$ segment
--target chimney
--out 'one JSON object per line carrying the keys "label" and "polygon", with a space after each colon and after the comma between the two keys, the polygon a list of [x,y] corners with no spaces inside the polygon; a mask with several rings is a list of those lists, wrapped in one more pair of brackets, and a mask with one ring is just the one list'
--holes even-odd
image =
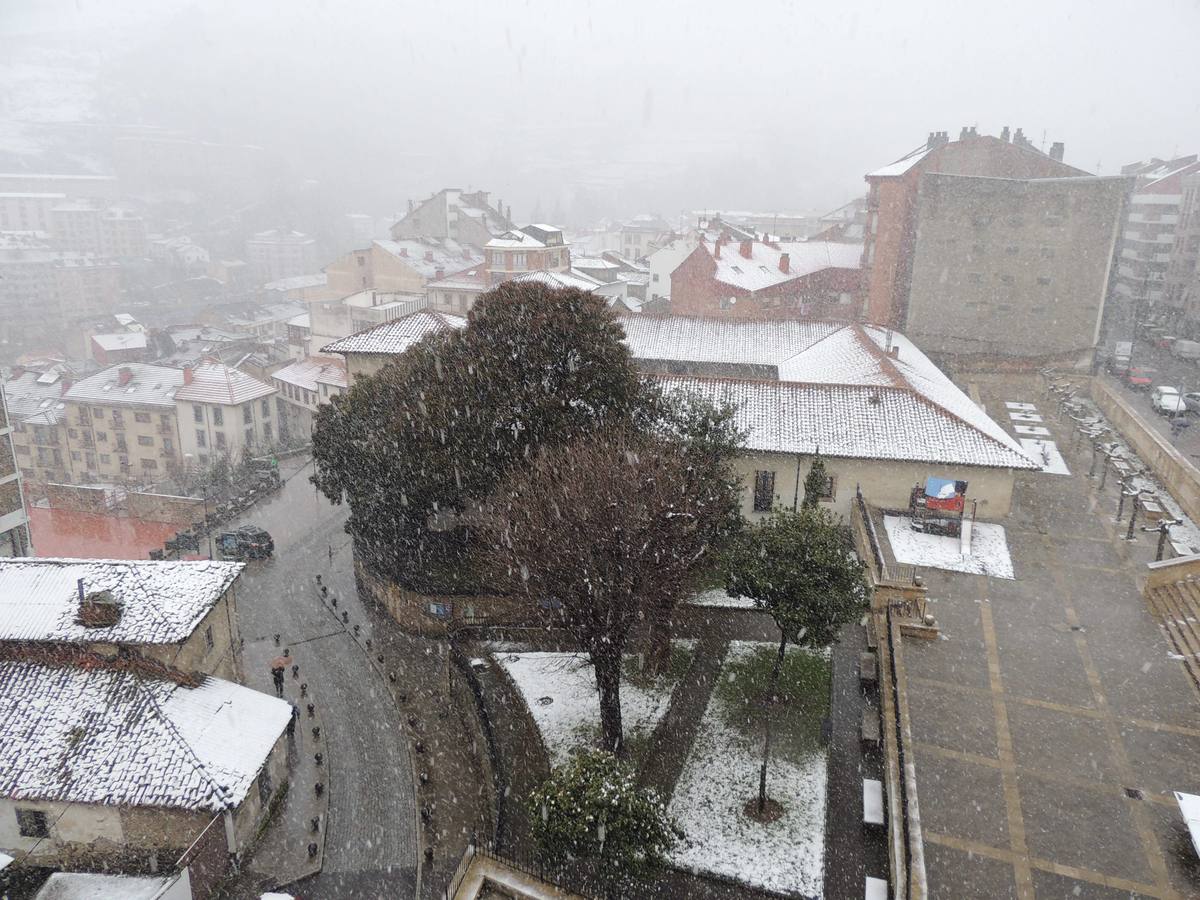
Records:
{"label": "chimney", "polygon": [[102,590],[89,593],[85,591],[84,581],[81,577],[77,582],[78,602],[77,623],[89,628],[106,628],[116,625],[120,620],[122,612],[122,605],[109,590]]}
{"label": "chimney", "polygon": [[445,276],[445,271],[443,267],[437,267],[435,270],[435,280],[442,280]]}
{"label": "chimney", "polygon": [[406,258],[408,257],[408,247],[400,247],[400,256]]}
{"label": "chimney", "polygon": [[408,206],[408,214],[411,215],[414,209],[414,202],[410,197],[407,202]]}
{"label": "chimney", "polygon": [[1050,158],[1056,161],[1062,162],[1064,157],[1065,147],[1063,142],[1054,142],[1051,146],[1049,153]]}
{"label": "chimney", "polygon": [[894,359],[899,359],[900,353],[900,349],[899,345],[893,345],[890,350],[889,356]]}
{"label": "chimney", "polygon": [[929,132],[927,140],[927,150],[932,150],[936,146],[937,140],[937,132]]}
{"label": "chimney", "polygon": [[118,385],[123,386],[129,384],[133,377],[133,372],[131,368],[122,366],[118,369]]}
{"label": "chimney", "polygon": [[790,254],[786,252],[780,254],[779,263],[779,271],[785,274],[790,274]]}
{"label": "chimney", "polygon": [[424,255],[425,261],[432,262],[433,260],[433,253],[431,250],[427,250]]}
{"label": "chimney", "polygon": [[1013,134],[1012,144],[1023,147],[1026,141],[1022,128],[1018,127]]}
{"label": "chimney", "polygon": [[1000,135],[1000,139],[1006,143],[1010,141],[1010,131],[1009,126],[1005,125],[1002,129]]}
{"label": "chimney", "polygon": [[183,367],[184,384],[189,385],[193,383],[193,368],[189,365]]}
{"label": "chimney", "polygon": [[740,255],[746,259],[752,259],[752,240],[743,240],[740,244]]}
{"label": "chimney", "polygon": [[966,140],[969,135],[968,126],[962,126],[960,132],[959,140],[962,141]]}
{"label": "chimney", "polygon": [[714,244],[714,250],[713,255],[715,259],[721,259],[721,251],[723,242],[723,238],[718,237]]}

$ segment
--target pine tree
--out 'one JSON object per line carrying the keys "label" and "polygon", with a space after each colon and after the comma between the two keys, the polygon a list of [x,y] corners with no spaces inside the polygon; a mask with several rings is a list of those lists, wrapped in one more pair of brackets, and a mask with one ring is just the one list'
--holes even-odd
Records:
{"label": "pine tree", "polygon": [[821,498],[826,495],[826,489],[828,482],[828,474],[818,447],[804,482],[804,496],[802,502],[802,508],[811,509],[817,507]]}

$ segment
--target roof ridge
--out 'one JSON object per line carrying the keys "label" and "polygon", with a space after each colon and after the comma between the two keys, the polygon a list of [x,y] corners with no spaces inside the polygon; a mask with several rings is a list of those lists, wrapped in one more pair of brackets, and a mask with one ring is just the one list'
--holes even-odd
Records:
{"label": "roof ridge", "polygon": [[[827,340],[847,329],[853,323],[842,323],[840,325],[803,348],[799,350],[775,364],[776,368],[786,364]],[[828,324],[836,324],[832,322]]]}
{"label": "roof ridge", "polygon": [[[915,390],[894,364],[890,356],[880,348],[876,342],[868,336],[860,323],[851,323],[852,332],[855,336],[861,347],[879,363],[881,371],[886,375],[895,387],[910,390]],[[893,329],[888,329],[890,335]]]}

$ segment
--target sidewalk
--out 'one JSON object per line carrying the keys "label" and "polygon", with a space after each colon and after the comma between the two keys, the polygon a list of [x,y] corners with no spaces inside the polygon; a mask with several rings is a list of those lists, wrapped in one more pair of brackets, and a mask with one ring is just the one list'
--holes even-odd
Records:
{"label": "sidewalk", "polygon": [[493,802],[490,772],[481,769],[477,756],[486,761],[487,750],[475,720],[470,695],[452,664],[447,641],[405,634],[386,612],[361,601],[355,586],[349,539],[334,547],[329,575],[313,586],[334,622],[349,634],[385,683],[404,725],[404,737],[410,742],[413,774],[421,820],[418,871],[419,897],[441,898],[473,834],[481,843],[490,840]]}
{"label": "sidewalk", "polygon": [[[313,738],[313,729],[322,727],[320,698],[311,687],[302,697],[300,685],[308,685],[302,668],[295,678],[290,671],[286,673],[284,699],[296,705],[301,710],[294,737],[288,739],[289,787],[244,867],[274,886],[283,886],[319,872],[322,868],[331,782],[330,761],[324,758],[323,739]],[[269,671],[269,661],[283,651],[270,638],[246,644],[243,650],[243,663],[248,686],[272,695],[274,691]],[[324,791],[318,797],[314,785],[319,782],[324,784]],[[308,852],[310,844],[316,844],[316,855],[310,856]],[[312,819],[319,819],[318,831],[313,832]],[[322,764],[317,766],[315,753],[322,753]],[[313,705],[312,717],[307,712],[307,704]]]}

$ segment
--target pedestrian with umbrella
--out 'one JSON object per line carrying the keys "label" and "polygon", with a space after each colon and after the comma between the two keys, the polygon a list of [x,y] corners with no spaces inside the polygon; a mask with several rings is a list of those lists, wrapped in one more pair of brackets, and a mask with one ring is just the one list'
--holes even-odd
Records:
{"label": "pedestrian with umbrella", "polygon": [[283,655],[275,657],[270,664],[270,669],[277,697],[283,698],[283,691],[286,667],[291,663],[290,650],[285,648]]}

